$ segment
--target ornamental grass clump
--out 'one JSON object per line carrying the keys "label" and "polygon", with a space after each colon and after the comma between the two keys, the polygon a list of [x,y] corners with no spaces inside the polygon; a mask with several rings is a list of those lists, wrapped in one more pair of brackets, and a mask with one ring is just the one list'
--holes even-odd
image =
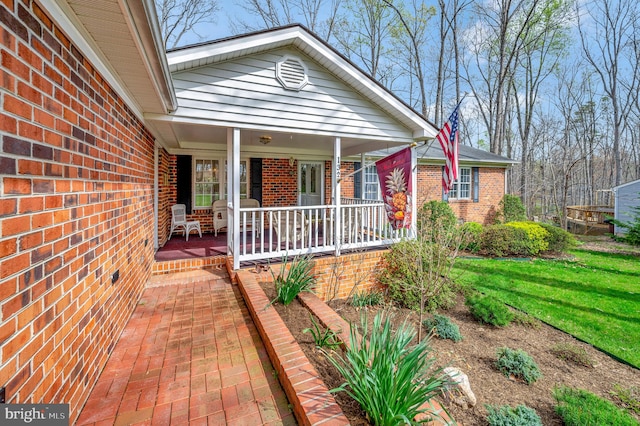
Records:
{"label": "ornamental grass clump", "polygon": [[311,261],[311,256],[295,257],[291,263],[291,267],[287,268],[287,257],[284,255],[279,275],[275,277],[272,271],[272,276],[275,284],[276,292],[276,297],[275,301],[281,303],[286,306],[290,304],[297,296],[300,292],[307,291],[312,292],[315,285],[316,279],[312,273],[313,265]]}
{"label": "ornamental grass clump", "polygon": [[446,316],[438,314],[434,314],[432,319],[428,319],[423,322],[424,327],[429,331],[433,330],[436,336],[442,339],[449,339],[455,342],[461,341],[462,337],[458,325],[452,322],[450,318]]}
{"label": "ornamental grass clump", "polygon": [[490,426],[542,426],[542,421],[535,410],[524,405],[519,405],[514,408],[507,405],[502,406],[486,405],[486,408],[488,412],[487,420]]}
{"label": "ornamental grass clump", "polygon": [[371,423],[377,425],[416,424],[416,418],[432,410],[422,407],[436,396],[440,394],[446,381],[441,368],[432,370],[435,359],[431,354],[431,349],[427,339],[413,345],[416,334],[415,329],[406,321],[395,330],[392,329],[392,315],[379,312],[374,318],[372,328],[367,327],[368,322],[366,313],[362,315],[360,328],[352,324],[350,332],[350,346],[343,355],[324,352],[328,359],[339,371],[345,379],[345,383],[331,391],[335,392],[344,391],[361,405]]}
{"label": "ornamental grass clump", "polygon": [[532,384],[542,376],[539,368],[531,356],[521,349],[514,350],[507,347],[502,347],[497,350],[497,354],[498,358],[496,364],[497,367],[507,378],[512,376],[517,379],[520,379],[527,384]]}
{"label": "ornamental grass clump", "polygon": [[383,299],[383,294],[378,291],[370,291],[368,292],[364,291],[362,292],[357,292],[352,295],[351,305],[355,307],[359,307],[376,306],[382,303]]}

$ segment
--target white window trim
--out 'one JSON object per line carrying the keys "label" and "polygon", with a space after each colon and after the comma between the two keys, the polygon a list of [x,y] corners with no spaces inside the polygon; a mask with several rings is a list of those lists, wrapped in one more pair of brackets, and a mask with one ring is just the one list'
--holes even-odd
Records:
{"label": "white window trim", "polygon": [[[451,200],[472,200],[473,181],[472,183],[473,176],[471,167],[459,167],[459,178],[454,181],[453,189],[448,193],[454,192],[457,196],[449,196],[448,199]],[[462,170],[468,170],[469,181],[464,184],[468,185],[468,197],[459,197],[460,189],[460,178],[462,175]]]}
{"label": "white window trim", "polygon": [[[196,194],[196,165],[198,160],[217,160],[219,167],[226,167],[226,157],[211,156],[203,155],[192,155],[192,186],[191,190],[192,204],[192,210],[196,211],[211,209],[211,205],[207,206],[195,206]],[[228,198],[226,192],[227,188],[227,184],[226,180],[227,176],[226,169],[221,170],[223,171],[219,171],[220,199],[224,199]],[[240,158],[240,163],[245,162],[246,172],[247,177],[246,182],[247,198],[250,198],[249,190],[250,192],[250,163],[249,158]]]}

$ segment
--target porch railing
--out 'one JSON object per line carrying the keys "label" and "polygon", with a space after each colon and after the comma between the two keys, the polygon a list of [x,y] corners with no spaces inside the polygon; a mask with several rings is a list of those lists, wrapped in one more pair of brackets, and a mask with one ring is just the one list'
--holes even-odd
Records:
{"label": "porch railing", "polygon": [[360,204],[341,205],[339,212],[336,205],[303,206],[256,208],[239,208],[240,217],[239,250],[239,262],[302,254],[323,253],[334,252],[338,254],[343,250],[349,250],[388,245],[408,236],[408,230],[393,230],[388,223],[383,202],[368,202]]}
{"label": "porch railing", "polygon": [[604,225],[607,218],[614,216],[614,209],[609,206],[585,205],[578,205],[574,206],[566,206],[567,218],[574,221],[584,222],[588,224],[597,224]]}

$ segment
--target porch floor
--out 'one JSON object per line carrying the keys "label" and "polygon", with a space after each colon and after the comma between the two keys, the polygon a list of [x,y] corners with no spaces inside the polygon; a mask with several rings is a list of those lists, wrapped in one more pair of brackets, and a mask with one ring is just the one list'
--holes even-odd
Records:
{"label": "porch floor", "polygon": [[131,318],[126,326],[78,419],[77,425],[151,424],[200,425],[256,425],[263,424],[276,425],[297,423],[288,407],[288,401],[276,377],[263,343],[237,287],[232,285],[226,271],[192,271],[170,281],[161,276],[152,278]]}
{"label": "porch floor", "polygon": [[187,242],[184,235],[175,234],[155,253],[155,261],[167,261],[215,256],[227,254],[227,236],[226,232],[219,232],[217,236],[211,233],[203,233],[201,238],[197,233],[189,235],[189,239]]}

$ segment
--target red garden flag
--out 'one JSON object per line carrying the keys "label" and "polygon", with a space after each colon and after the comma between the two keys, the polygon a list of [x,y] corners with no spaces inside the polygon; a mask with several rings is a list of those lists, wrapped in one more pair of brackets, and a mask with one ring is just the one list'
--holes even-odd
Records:
{"label": "red garden flag", "polygon": [[443,150],[445,158],[445,166],[442,178],[442,186],[446,195],[453,186],[454,182],[458,177],[458,120],[460,103],[458,103],[448,120],[437,135],[436,138],[439,142]]}
{"label": "red garden flag", "polygon": [[411,148],[408,147],[391,155],[379,160],[375,163],[380,183],[380,187],[383,188],[383,199],[385,206],[388,219],[393,229],[410,228],[411,224],[412,205],[411,153]]}

